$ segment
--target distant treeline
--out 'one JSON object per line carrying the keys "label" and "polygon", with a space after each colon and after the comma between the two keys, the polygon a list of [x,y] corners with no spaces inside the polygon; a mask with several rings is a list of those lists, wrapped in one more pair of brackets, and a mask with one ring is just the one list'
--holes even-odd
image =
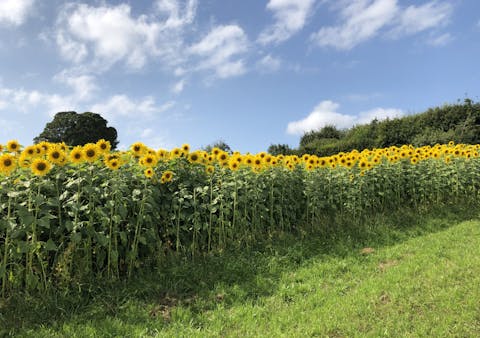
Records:
{"label": "distant treeline", "polygon": [[416,146],[433,145],[437,143],[441,144],[449,142],[475,144],[480,143],[480,103],[476,103],[469,99],[465,99],[463,103],[445,105],[441,107],[431,108],[422,113],[403,117],[379,121],[375,119],[368,124],[358,125],[348,129],[340,130],[332,125],[326,126],[319,130],[306,133],[301,137],[299,147],[292,150],[288,145],[278,144],[269,146],[268,152],[275,155],[282,154],[296,154],[301,155],[306,153],[326,156],[355,149],[380,148],[410,144]]}

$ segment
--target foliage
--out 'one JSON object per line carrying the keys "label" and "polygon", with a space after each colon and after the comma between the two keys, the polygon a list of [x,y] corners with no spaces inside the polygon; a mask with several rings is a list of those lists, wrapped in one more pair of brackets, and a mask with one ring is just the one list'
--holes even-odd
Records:
{"label": "foliage", "polygon": [[217,140],[211,144],[204,147],[203,150],[207,152],[210,152],[214,149],[212,148],[217,148],[221,150],[230,154],[232,153],[232,150],[230,146],[223,140]]}
{"label": "foliage", "polygon": [[276,156],[281,155],[293,155],[295,154],[295,150],[291,149],[289,145],[285,144],[271,144],[268,149],[267,152],[272,155]]}
{"label": "foliage", "polygon": [[170,255],[194,259],[205,254],[215,254],[231,248],[249,247],[278,233],[328,232],[330,227],[341,233],[345,226],[355,233],[358,224],[363,224],[380,214],[390,213],[408,207],[421,214],[434,207],[461,205],[478,207],[480,185],[479,145],[449,144],[416,148],[409,146],[341,153],[327,157],[311,155],[272,156],[263,152],[255,155],[234,153],[230,155],[216,148],[211,153],[190,150],[188,144],[168,151],[164,149],[154,150],[140,143],[134,143],[129,151],[111,153],[108,141],[103,140],[80,147],[68,148],[62,144],[42,143],[23,149],[12,140],[0,158],[0,277],[2,298],[17,292],[45,292],[53,288],[63,289],[80,288],[92,281],[129,279],[139,271],[157,267]]}
{"label": "foliage", "polygon": [[79,114],[72,111],[62,112],[57,113],[52,121],[47,123],[41,134],[34,138],[35,144],[44,141],[56,143],[63,142],[70,146],[84,145],[90,142],[95,142],[100,139],[104,139],[109,141],[114,150],[118,144],[117,137],[117,132],[115,128],[111,127],[107,127],[107,121],[98,114],[90,112],[86,112]]}
{"label": "foliage", "polygon": [[355,149],[376,148],[382,148],[392,146],[400,146],[404,144],[413,144],[417,146],[432,145],[446,143],[452,140],[458,143],[464,143],[475,144],[480,142],[480,104],[466,98],[462,104],[445,105],[441,107],[432,108],[421,114],[411,115],[400,118],[389,119],[382,121],[374,120],[368,124],[355,126],[349,129],[340,131],[332,126],[327,126],[317,131],[308,132],[300,138],[299,150],[300,154],[308,153],[322,156],[326,156]]}

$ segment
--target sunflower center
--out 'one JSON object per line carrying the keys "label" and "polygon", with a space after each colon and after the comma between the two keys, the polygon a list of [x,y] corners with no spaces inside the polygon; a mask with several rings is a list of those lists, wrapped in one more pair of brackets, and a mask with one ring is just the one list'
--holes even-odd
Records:
{"label": "sunflower center", "polygon": [[87,157],[91,158],[95,156],[95,151],[91,149],[88,149],[86,153]]}
{"label": "sunflower center", "polygon": [[79,153],[75,153],[74,156],[74,158],[78,160],[79,159],[81,158],[81,154]]}
{"label": "sunflower center", "polygon": [[12,161],[9,159],[5,159],[4,162],[4,166],[7,167],[11,166],[12,165]]}
{"label": "sunflower center", "polygon": [[52,155],[53,158],[58,159],[60,157],[60,153],[58,152],[53,152]]}
{"label": "sunflower center", "polygon": [[42,171],[44,171],[46,168],[47,167],[45,163],[41,162],[37,164],[37,170]]}

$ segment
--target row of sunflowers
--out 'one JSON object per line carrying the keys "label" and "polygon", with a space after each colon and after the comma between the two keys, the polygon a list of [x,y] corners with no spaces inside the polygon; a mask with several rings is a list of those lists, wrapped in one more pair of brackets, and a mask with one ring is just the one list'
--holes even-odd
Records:
{"label": "row of sunflowers", "polygon": [[[102,139],[95,143],[89,143],[83,146],[68,147],[65,143],[54,143],[44,142],[34,145],[23,147],[15,140],[9,140],[5,146],[0,145],[0,174],[9,175],[18,167],[31,170],[34,175],[41,176],[46,175],[54,166],[77,165],[84,163],[102,162],[109,170],[117,170],[125,164],[134,162],[143,167],[145,176],[151,178],[155,173],[153,169],[160,161],[164,162],[177,158],[186,158],[191,164],[203,164],[207,173],[213,173],[216,165],[235,171],[243,167],[249,168],[256,172],[272,167],[280,166],[292,170],[297,166],[301,166],[307,170],[342,167],[349,168],[359,168],[362,172],[384,162],[394,163],[405,159],[414,164],[430,158],[441,159],[448,163],[455,157],[474,158],[479,156],[480,145],[470,145],[449,143],[445,145],[425,146],[416,148],[411,145],[406,145],[399,147],[393,146],[388,148],[359,151],[355,150],[326,157],[306,154],[302,156],[292,155],[286,155],[273,156],[265,152],[254,154],[241,154],[237,152],[231,154],[214,147],[210,153],[202,150],[190,151],[190,146],[186,143],[179,148],[175,148],[169,151],[165,149],[154,150],[139,142],[132,144],[129,151],[111,151],[111,146],[109,142]],[[172,180],[173,172],[169,171],[162,176],[161,182],[166,183]]]}
{"label": "row of sunflowers", "polygon": [[222,253],[226,248],[249,246],[283,232],[320,234],[347,231],[359,236],[370,227],[373,219],[399,211],[412,210],[417,214],[438,208],[447,209],[457,206],[473,209],[478,208],[480,199],[480,145],[450,144],[419,147],[408,145],[378,149],[355,150],[326,157],[311,155],[285,155],[273,156],[264,152],[253,154],[227,153],[215,147],[212,151],[192,150],[188,144],[170,150],[149,148],[144,143],[133,143],[128,150],[116,151],[104,140],[80,146],[70,147],[62,143],[40,143],[23,147],[14,139],[0,147],[0,295],[6,297],[16,291],[44,291],[52,287],[60,288],[84,285],[85,281],[128,278],[143,268],[156,268],[169,254],[188,258],[209,253]]}

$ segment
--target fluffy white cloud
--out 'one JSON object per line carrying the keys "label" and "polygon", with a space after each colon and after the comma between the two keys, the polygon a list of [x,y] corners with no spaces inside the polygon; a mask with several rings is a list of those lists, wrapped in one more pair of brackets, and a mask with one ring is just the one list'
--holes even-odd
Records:
{"label": "fluffy white cloud", "polygon": [[69,4],[64,6],[57,19],[56,42],[63,57],[68,60],[75,63],[86,62],[88,57],[91,64],[100,69],[109,69],[113,64],[122,62],[132,69],[140,69],[151,59],[160,60],[167,66],[179,63],[182,59],[183,40],[181,36],[182,29],[194,20],[198,0],[189,0],[182,6],[178,0],[157,0],[154,5],[154,11],[148,15],[140,15],[136,18],[131,12],[131,8],[128,4],[112,5],[105,4],[97,7],[86,4]]}
{"label": "fluffy white cloud", "polygon": [[368,123],[374,119],[382,120],[388,118],[400,117],[404,114],[402,110],[390,108],[389,109],[377,108],[354,115],[344,114],[337,112],[340,104],[327,100],[318,104],[314,109],[306,118],[288,123],[287,130],[287,134],[292,134],[301,135],[307,132],[320,129],[327,125],[333,125],[340,129],[349,128],[355,125]]}
{"label": "fluffy white cloud", "polygon": [[341,16],[344,22],[340,26],[324,27],[312,35],[312,40],[320,46],[329,46],[344,50],[350,49],[363,42],[377,35],[380,29],[392,21],[398,11],[396,0],[353,0],[341,9]]}
{"label": "fluffy white cloud", "polygon": [[274,72],[280,69],[282,63],[280,59],[275,57],[273,57],[269,54],[265,56],[262,59],[257,62],[257,68],[262,72]]}
{"label": "fluffy white cloud", "polygon": [[348,50],[353,48],[359,44],[382,34],[389,37],[396,38],[443,26],[447,23],[453,9],[452,5],[448,3],[435,0],[428,2],[420,6],[411,6],[404,8],[399,7],[396,0],[355,0],[341,2],[339,7],[341,22],[338,26],[323,27],[317,32],[311,35],[312,41],[319,46],[326,47],[333,47],[340,50]]}
{"label": "fluffy white cloud", "polygon": [[240,57],[248,50],[248,40],[242,28],[236,25],[226,25],[224,26],[218,26],[214,28],[200,41],[192,45],[188,50],[189,54],[200,58],[199,64],[196,70],[213,70],[217,78],[226,78],[240,75],[246,72],[244,60]]}
{"label": "fluffy white cloud", "polygon": [[303,28],[312,10],[315,0],[270,0],[267,5],[267,9],[272,12],[275,19],[274,24],[268,27],[259,34],[258,42],[264,45],[272,43],[279,43],[288,39]]}
{"label": "fluffy white cloud", "polygon": [[108,121],[115,121],[119,116],[123,118],[137,118],[141,116],[149,116],[161,113],[173,107],[175,103],[171,101],[159,106],[156,103],[155,99],[151,95],[140,100],[134,100],[125,95],[115,95],[103,102],[98,103],[91,106],[90,111],[98,113],[106,117]]}
{"label": "fluffy white cloud", "polygon": [[55,76],[54,79],[56,81],[68,85],[73,91],[73,96],[80,102],[91,99],[93,94],[97,92],[99,88],[96,84],[96,80],[94,76],[85,74],[75,75],[71,74],[65,70]]}
{"label": "fluffy white cloud", "polygon": [[398,23],[393,30],[394,35],[405,35],[412,34],[432,28],[446,25],[450,16],[451,16],[453,9],[452,5],[449,3],[443,3],[436,1],[432,1],[420,6],[411,5],[401,12],[400,18]]}
{"label": "fluffy white cloud", "polygon": [[173,28],[178,28],[187,25],[191,24],[194,20],[198,4],[197,0],[189,0],[182,6],[178,0],[157,0],[155,4],[156,11],[161,15],[165,15],[166,19],[164,23],[164,27]]}
{"label": "fluffy white cloud", "polygon": [[32,9],[34,4],[34,0],[0,0],[0,24],[4,24],[16,26],[23,24]]}

